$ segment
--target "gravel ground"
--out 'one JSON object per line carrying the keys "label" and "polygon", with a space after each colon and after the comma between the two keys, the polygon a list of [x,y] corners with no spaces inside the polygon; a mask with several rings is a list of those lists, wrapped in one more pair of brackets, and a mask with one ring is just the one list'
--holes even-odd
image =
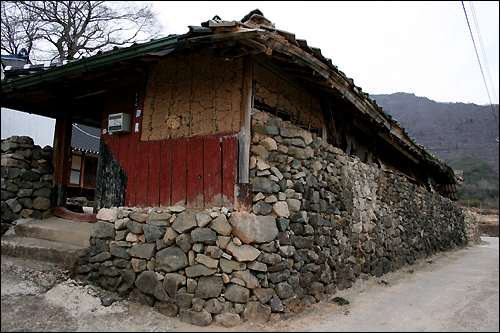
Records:
{"label": "gravel ground", "polygon": [[[483,237],[481,244],[461,250],[439,254],[378,278],[373,277],[366,281],[358,281],[354,285],[288,319],[262,325],[245,322],[240,326],[229,328],[214,325],[199,327],[183,323],[177,318],[171,318],[161,315],[154,309],[124,300],[115,301],[111,306],[104,307],[101,300],[117,299],[118,295],[106,292],[97,287],[70,279],[68,273],[54,264],[32,260],[1,256],[1,331],[166,331],[321,331],[499,331],[499,274],[498,237]],[[331,302],[331,298],[338,296],[346,299],[351,303],[341,306]]]}

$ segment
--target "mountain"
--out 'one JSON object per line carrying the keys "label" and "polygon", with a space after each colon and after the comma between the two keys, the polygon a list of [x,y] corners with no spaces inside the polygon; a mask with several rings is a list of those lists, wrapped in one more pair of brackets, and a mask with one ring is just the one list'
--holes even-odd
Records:
{"label": "mountain", "polygon": [[442,103],[408,93],[396,93],[384,95],[369,95],[382,109],[398,121],[411,137],[437,157],[447,163],[454,169],[463,171],[464,184],[458,189],[460,201],[465,201],[473,199],[498,205],[499,173],[499,129],[498,125],[499,117],[499,105],[478,105],[470,103]]}
{"label": "mountain", "polygon": [[395,93],[384,95],[369,95],[372,99],[403,126],[410,136],[436,156],[448,164],[452,165],[466,156],[477,158],[486,162],[498,175],[499,169],[499,152],[498,131],[499,105],[482,105],[459,103],[447,103],[437,102],[424,97],[419,97],[409,93]]}

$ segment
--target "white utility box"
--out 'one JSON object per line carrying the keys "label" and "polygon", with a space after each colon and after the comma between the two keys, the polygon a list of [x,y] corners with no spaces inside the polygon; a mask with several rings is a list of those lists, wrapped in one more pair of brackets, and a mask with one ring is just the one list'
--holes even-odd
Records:
{"label": "white utility box", "polygon": [[108,118],[108,132],[113,133],[131,132],[131,115],[126,113],[118,113],[114,114],[110,114]]}

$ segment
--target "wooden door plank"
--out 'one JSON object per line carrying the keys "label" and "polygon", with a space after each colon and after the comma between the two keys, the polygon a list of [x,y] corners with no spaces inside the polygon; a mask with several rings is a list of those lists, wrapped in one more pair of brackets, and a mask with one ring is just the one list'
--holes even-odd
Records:
{"label": "wooden door plank", "polygon": [[143,142],[140,142],[138,146],[136,171],[136,186],[135,191],[136,195],[135,200],[135,206],[146,206],[148,202],[148,172],[149,152],[149,148],[150,144],[147,140]]}
{"label": "wooden door plank", "polygon": [[130,207],[135,206],[135,202],[136,192],[135,193],[136,185],[136,176],[137,172],[136,168],[137,164],[138,143],[132,141],[128,150],[127,151],[128,158],[126,163],[124,169],[127,175],[127,179],[126,200],[125,199],[126,205]]}
{"label": "wooden door plank", "polygon": [[149,153],[148,176],[148,207],[154,207],[159,206],[160,176],[160,155],[161,141],[150,141]]}
{"label": "wooden door plank", "polygon": [[238,141],[236,136],[229,136],[227,137],[222,137],[222,186],[223,202],[223,206],[228,207],[234,206],[235,202],[235,187],[237,179],[238,155]]}
{"label": "wooden door plank", "polygon": [[172,192],[171,201],[171,205],[185,205],[186,201],[186,149],[187,139],[182,138],[178,139],[173,139],[172,146],[172,183],[171,194]]}
{"label": "wooden door plank", "polygon": [[171,206],[171,177],[172,173],[171,169],[172,163],[172,139],[161,140],[160,157],[160,180],[159,202],[160,206]]}
{"label": "wooden door plank", "polygon": [[204,137],[204,151],[203,155],[204,177],[204,201],[205,207],[222,207],[222,172],[221,168],[222,160],[222,154],[220,142],[220,137],[216,136]]}
{"label": "wooden door plank", "polygon": [[187,186],[186,191],[187,207],[200,208],[204,206],[203,187],[203,138],[192,138],[187,140],[187,154],[186,158],[187,168]]}

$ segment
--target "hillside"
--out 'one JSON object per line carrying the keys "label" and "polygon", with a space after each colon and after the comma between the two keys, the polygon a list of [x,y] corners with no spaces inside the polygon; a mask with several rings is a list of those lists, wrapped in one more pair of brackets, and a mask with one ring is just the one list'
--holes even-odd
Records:
{"label": "hillside", "polygon": [[499,143],[495,139],[499,136],[498,132],[499,106],[494,104],[496,115],[496,121],[490,105],[482,105],[459,103],[447,103],[435,102],[425,97],[421,97],[406,93],[395,93],[386,95],[369,95],[372,99],[403,126],[412,138],[425,147],[436,156],[449,164],[453,164],[466,156],[473,157],[483,160],[494,169],[498,175],[499,169]]}
{"label": "hillside", "polygon": [[373,100],[402,125],[412,138],[425,147],[433,154],[454,168],[464,171],[464,184],[459,191],[459,195],[462,200],[476,199],[478,200],[498,203],[499,150],[498,133],[499,106],[482,105],[459,103],[444,103],[433,101],[425,97],[420,97],[407,93],[396,93],[385,95],[369,95]]}

